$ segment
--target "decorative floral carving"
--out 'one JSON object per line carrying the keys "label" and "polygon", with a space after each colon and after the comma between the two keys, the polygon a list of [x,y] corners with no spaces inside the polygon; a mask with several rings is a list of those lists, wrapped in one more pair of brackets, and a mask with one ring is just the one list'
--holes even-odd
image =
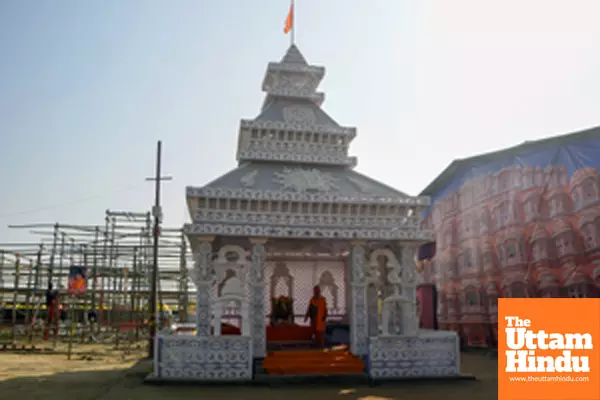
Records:
{"label": "decorative floral carving", "polygon": [[173,380],[222,381],[252,380],[253,360],[251,338],[240,336],[196,337],[173,335],[158,335],[157,340],[157,355],[154,359],[154,373],[158,379]]}
{"label": "decorative floral carving", "polygon": [[298,192],[316,191],[321,192],[327,192],[338,189],[337,185],[335,184],[336,180],[331,174],[321,172],[318,169],[284,168],[283,172],[274,172],[274,181],[282,185],[284,190],[289,189]]}
{"label": "decorative floral carving", "polygon": [[266,258],[266,250],[264,245],[260,243],[255,243],[252,247],[252,257],[251,279],[253,283],[263,283],[264,279],[264,270]]}
{"label": "decorative floral carving", "polygon": [[316,163],[328,165],[340,165],[353,167],[356,166],[356,158],[352,157],[331,155],[325,155],[306,153],[293,152],[292,150],[288,151],[275,152],[271,151],[260,151],[248,150],[246,151],[241,151],[238,156],[238,160],[260,160],[305,163]]}
{"label": "decorative floral carving", "polygon": [[365,264],[365,248],[361,245],[353,245],[351,249],[351,262],[352,284],[362,284],[366,283]]}
{"label": "decorative floral carving", "polygon": [[344,204],[348,203],[365,204],[363,203],[397,205],[413,205],[428,206],[430,203],[430,198],[425,196],[415,197],[382,196],[364,195],[356,194],[349,196],[341,195],[337,193],[287,192],[279,190],[267,190],[236,188],[214,188],[208,186],[204,187],[186,187],[187,197],[222,198],[250,200],[280,200],[305,202],[339,203]]}
{"label": "decorative floral carving", "polygon": [[199,247],[198,252],[195,253],[195,263],[194,268],[191,274],[194,283],[198,284],[202,282],[212,282],[212,275],[211,277],[212,270],[212,247],[211,243],[206,241],[202,241]]}
{"label": "decorative floral carving", "polygon": [[211,290],[214,278],[214,273],[212,263],[212,243],[207,241],[202,241],[195,255],[195,264],[193,269],[190,274],[196,286],[196,328],[197,336],[202,337],[206,337],[210,336],[211,304]]}
{"label": "decorative floral carving", "polygon": [[255,185],[255,181],[256,177],[258,174],[258,170],[254,170],[245,175],[240,179],[240,183],[245,187],[252,187]]}
{"label": "decorative floral carving", "polygon": [[458,335],[454,332],[437,331],[433,333],[422,334],[418,337],[383,337],[371,338],[368,355],[370,368],[369,373],[372,379],[380,379],[406,377],[416,378],[421,377],[447,377],[460,375],[460,359]]}
{"label": "decorative floral carving", "polygon": [[211,306],[211,299],[212,284],[208,282],[200,282],[196,284],[196,335],[199,337],[210,337]]}
{"label": "decorative floral carving", "polygon": [[311,108],[302,106],[291,106],[283,108],[283,115],[285,122],[293,124],[303,124],[312,125],[316,123],[316,116],[314,112]]}
{"label": "decorative floral carving", "polygon": [[311,226],[321,227],[376,228],[387,228],[420,229],[422,219],[418,217],[394,216],[341,216],[329,214],[300,213],[286,212],[258,212],[234,210],[216,210],[198,209],[193,215],[193,219],[194,223],[236,223],[282,225]]}
{"label": "decorative floral carving", "polygon": [[356,165],[356,157],[348,157],[348,144],[343,145],[326,143],[319,143],[291,140],[274,140],[270,138],[250,139],[246,144],[240,143],[242,147],[238,148],[237,160],[263,160],[289,162],[316,163],[330,165],[342,165],[352,167]]}
{"label": "decorative floral carving", "polygon": [[355,136],[356,134],[356,128],[352,127],[343,127],[332,125],[326,125],[318,124],[310,125],[298,123],[290,123],[278,121],[265,121],[245,120],[241,120],[240,125],[240,129],[256,129],[279,130],[302,131],[308,131],[316,133],[330,133]]}
{"label": "decorative floral carving", "polygon": [[433,240],[434,235],[430,230],[408,229],[404,229],[347,228],[301,227],[286,225],[266,225],[234,224],[221,223],[217,224],[204,223],[184,224],[184,233],[187,235],[217,235],[240,236],[246,237],[251,236],[288,238],[352,239],[375,240]]}

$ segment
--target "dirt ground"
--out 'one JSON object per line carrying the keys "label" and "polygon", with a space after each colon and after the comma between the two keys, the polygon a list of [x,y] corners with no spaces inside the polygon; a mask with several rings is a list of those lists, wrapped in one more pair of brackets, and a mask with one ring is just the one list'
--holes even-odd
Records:
{"label": "dirt ground", "polygon": [[160,400],[175,399],[180,400],[195,399],[259,400],[332,399],[362,399],[429,400],[433,399],[462,400],[481,399],[492,400],[497,398],[497,360],[485,354],[463,354],[462,372],[476,375],[477,381],[422,382],[387,384],[375,387],[361,386],[338,387],[333,385],[310,386],[306,385],[266,386],[153,386],[143,384],[143,379],[151,371],[151,362],[142,359],[145,355],[143,348],[125,353],[122,351],[99,345],[86,346],[78,345],[70,361],[65,354],[20,354],[0,353],[0,400],[109,400]]}

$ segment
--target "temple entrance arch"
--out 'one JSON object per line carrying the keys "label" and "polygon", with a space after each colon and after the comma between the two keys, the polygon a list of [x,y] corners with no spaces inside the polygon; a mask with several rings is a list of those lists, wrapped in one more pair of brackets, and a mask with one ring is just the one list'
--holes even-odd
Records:
{"label": "temple entrance arch", "polygon": [[215,282],[212,292],[214,299],[212,310],[213,318],[213,330],[216,334],[220,334],[222,323],[230,324],[239,328],[242,334],[250,335],[249,322],[249,296],[250,290],[248,286],[248,270],[250,263],[248,257],[248,253],[242,246],[236,245],[225,245],[216,252],[216,258],[214,261],[214,276]]}
{"label": "temple entrance arch", "polygon": [[304,318],[314,286],[319,285],[328,305],[328,313],[332,319],[339,320],[347,319],[346,296],[346,281],[347,275],[346,261],[343,255],[344,246],[323,246],[323,241],[315,240],[290,241],[277,239],[272,239],[267,243],[268,255],[265,270],[265,278],[268,283],[266,303],[269,304],[280,296],[285,296],[293,299],[294,316],[296,324],[305,325]]}

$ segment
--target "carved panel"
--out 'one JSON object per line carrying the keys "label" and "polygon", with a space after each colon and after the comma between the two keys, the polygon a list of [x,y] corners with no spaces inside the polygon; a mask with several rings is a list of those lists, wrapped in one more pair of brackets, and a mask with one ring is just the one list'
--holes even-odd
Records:
{"label": "carved panel", "polygon": [[399,215],[395,216],[342,216],[327,214],[303,213],[281,212],[259,212],[232,210],[210,210],[200,209],[193,213],[193,221],[196,223],[204,223],[208,222],[217,223],[237,223],[258,224],[315,226],[324,227],[331,227],[335,226],[344,227],[350,227],[397,228],[406,228],[419,229],[421,224],[422,219],[418,217],[408,217]]}
{"label": "carved panel", "polygon": [[205,282],[196,285],[196,335],[200,337],[209,337],[211,329],[211,308],[212,298],[211,294],[212,290],[212,284]]}
{"label": "carved panel", "polygon": [[438,331],[427,331],[414,338],[397,336],[371,338],[369,347],[368,370],[372,379],[399,378],[438,377],[451,377],[460,375],[460,361],[459,340],[456,332]]}
{"label": "carved panel", "polygon": [[203,282],[209,282],[213,280],[212,273],[212,244],[207,241],[202,241],[197,251],[194,255],[195,261],[194,268],[191,274],[193,282],[197,285]]}
{"label": "carved panel", "polygon": [[247,381],[252,379],[253,358],[252,353],[252,341],[250,337],[232,336],[209,337],[205,338],[189,336],[164,335],[158,335],[154,360],[155,365],[154,372],[157,379],[174,380],[219,381]]}
{"label": "carved panel", "polygon": [[260,129],[289,130],[319,133],[330,133],[356,136],[356,128],[352,127],[341,127],[333,125],[325,125],[317,124],[311,125],[296,123],[290,123],[278,121],[265,121],[245,120],[241,120],[240,125],[240,129]]}
{"label": "carved panel", "polygon": [[322,172],[315,168],[310,169],[294,168],[284,168],[283,172],[274,172],[274,182],[279,183],[284,189],[290,189],[297,192],[305,192],[310,191],[327,192],[337,190],[336,179],[331,174]]}
{"label": "carved panel", "polygon": [[[316,116],[314,112],[311,108],[302,106],[291,106],[283,108],[283,116],[286,123],[295,124],[303,124],[312,125],[316,123]],[[307,85],[307,83],[303,81],[299,82],[295,82],[293,83],[296,87],[301,86],[313,86],[308,88],[309,90],[314,91],[314,85]]]}
{"label": "carved panel", "polygon": [[240,183],[245,187],[252,188],[255,184],[255,180],[258,173],[258,170],[254,170],[245,175],[240,179]]}
{"label": "carved panel", "polygon": [[215,188],[207,186],[205,187],[186,187],[186,197],[224,198],[254,200],[283,200],[303,202],[310,202],[333,203],[343,204],[348,203],[367,203],[374,204],[428,206],[430,203],[430,198],[425,196],[415,197],[382,196],[365,194],[341,195],[337,193],[284,192],[279,190],[266,190],[239,188]]}
{"label": "carved panel", "polygon": [[274,237],[289,238],[351,239],[396,240],[432,240],[434,236],[432,232],[428,230],[410,229],[403,230],[399,229],[361,229],[329,228],[303,227],[265,225],[261,226],[230,224],[213,224],[206,223],[202,224],[186,224],[183,232],[187,235],[209,235],[248,236]]}
{"label": "carved panel", "polygon": [[250,150],[245,150],[238,153],[238,160],[257,160],[280,161],[287,162],[310,163],[315,163],[332,165],[356,166],[356,160],[354,157],[329,155],[309,154],[292,152],[290,151],[274,152],[263,150],[264,151]]}

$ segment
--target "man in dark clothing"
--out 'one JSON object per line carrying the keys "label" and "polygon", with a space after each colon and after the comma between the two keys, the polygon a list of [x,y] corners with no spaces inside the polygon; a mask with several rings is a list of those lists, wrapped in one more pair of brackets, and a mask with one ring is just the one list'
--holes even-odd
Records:
{"label": "man in dark clothing", "polygon": [[88,321],[93,324],[94,322],[95,324],[98,320],[98,316],[96,311],[92,309],[93,310],[88,311],[87,315],[88,317]]}

